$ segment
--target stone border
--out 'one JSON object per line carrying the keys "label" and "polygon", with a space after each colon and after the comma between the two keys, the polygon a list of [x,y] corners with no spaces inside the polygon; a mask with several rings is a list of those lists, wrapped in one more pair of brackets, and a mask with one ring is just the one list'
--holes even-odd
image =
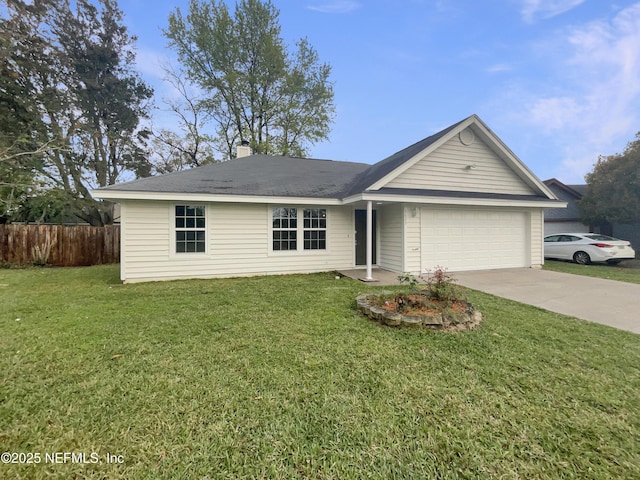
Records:
{"label": "stone border", "polygon": [[478,326],[483,319],[482,313],[478,311],[469,303],[466,311],[462,314],[444,313],[440,313],[433,315],[423,315],[417,316],[405,315],[395,312],[391,312],[375,305],[371,305],[368,301],[371,297],[375,297],[391,292],[386,292],[372,293],[359,295],[356,299],[357,306],[359,311],[371,319],[388,326],[423,327],[440,330],[457,331],[472,329]]}

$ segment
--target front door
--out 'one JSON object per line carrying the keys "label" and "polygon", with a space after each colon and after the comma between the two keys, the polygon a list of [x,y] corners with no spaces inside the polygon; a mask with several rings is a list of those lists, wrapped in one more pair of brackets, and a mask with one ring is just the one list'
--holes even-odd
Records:
{"label": "front door", "polygon": [[[356,265],[366,265],[366,256],[367,240],[366,236],[367,228],[366,222],[367,216],[367,210],[355,210],[355,251]],[[373,209],[372,216],[372,264],[376,264],[376,232],[377,228],[376,217],[376,211]]]}

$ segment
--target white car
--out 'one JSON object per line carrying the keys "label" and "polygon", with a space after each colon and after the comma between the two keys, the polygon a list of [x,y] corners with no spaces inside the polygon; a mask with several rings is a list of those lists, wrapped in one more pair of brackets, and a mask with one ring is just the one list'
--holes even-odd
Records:
{"label": "white car", "polygon": [[572,260],[579,264],[586,265],[592,262],[606,262],[609,264],[617,264],[624,260],[635,259],[635,252],[631,246],[630,242],[595,233],[560,233],[551,235],[545,236],[544,241],[544,254],[545,258]]}

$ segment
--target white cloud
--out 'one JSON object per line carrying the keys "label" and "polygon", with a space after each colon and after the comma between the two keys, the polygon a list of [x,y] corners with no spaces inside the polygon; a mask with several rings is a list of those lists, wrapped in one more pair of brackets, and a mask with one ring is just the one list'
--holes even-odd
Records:
{"label": "white cloud", "polygon": [[[564,95],[550,96],[538,99],[531,107],[532,116],[546,122],[550,129],[560,129],[569,128],[573,125],[587,127],[601,125],[596,130],[601,132],[604,137],[614,134],[638,119],[636,112],[640,99],[640,20],[640,3],[623,11],[614,18],[612,22],[594,22],[582,28],[570,31],[565,42],[570,48],[571,55],[565,60],[565,67],[568,73],[564,80],[569,82]],[[555,119],[550,118],[553,113]]]}
{"label": "white cloud", "polygon": [[[574,177],[581,177],[590,170],[598,155],[616,153],[629,141],[640,126],[640,2],[618,13],[611,21],[598,21],[567,31],[559,41],[560,50],[567,53],[555,66],[559,74],[551,86],[552,92],[525,93],[521,98],[528,116],[527,121],[549,137],[564,152],[562,165],[559,169]],[[550,51],[549,57],[552,62],[557,60]]]}
{"label": "white cloud", "polygon": [[526,23],[533,23],[536,19],[541,18],[545,19],[554,17],[574,8],[583,3],[586,0],[523,0],[521,11],[522,16]]}
{"label": "white cloud", "polygon": [[351,0],[330,0],[326,1],[320,2],[313,5],[308,5],[307,9],[323,13],[338,14],[342,14],[349,13],[361,7],[361,5],[359,2]]}
{"label": "white cloud", "polygon": [[580,103],[578,99],[570,97],[548,97],[536,99],[529,105],[529,109],[530,120],[542,128],[546,133],[551,134],[556,131],[565,129],[576,124],[578,119],[583,118],[586,112],[586,106]]}
{"label": "white cloud", "polygon": [[486,70],[486,72],[491,73],[498,73],[509,72],[513,70],[513,69],[510,65],[502,63],[503,64],[497,64],[489,66]]}
{"label": "white cloud", "polygon": [[151,77],[156,80],[162,80],[165,76],[165,72],[163,68],[169,61],[166,51],[155,50],[138,46],[136,57],[136,66],[138,71],[146,77]]}

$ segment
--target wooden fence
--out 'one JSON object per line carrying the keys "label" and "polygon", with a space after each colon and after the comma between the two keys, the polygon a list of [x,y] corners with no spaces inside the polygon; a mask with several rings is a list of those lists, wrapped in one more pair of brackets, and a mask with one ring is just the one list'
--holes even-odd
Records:
{"label": "wooden fence", "polygon": [[86,226],[40,225],[12,225],[0,225],[0,259],[2,263],[15,265],[44,264],[59,266],[81,266],[114,263],[118,263],[120,255],[120,225],[110,225],[102,227]]}

